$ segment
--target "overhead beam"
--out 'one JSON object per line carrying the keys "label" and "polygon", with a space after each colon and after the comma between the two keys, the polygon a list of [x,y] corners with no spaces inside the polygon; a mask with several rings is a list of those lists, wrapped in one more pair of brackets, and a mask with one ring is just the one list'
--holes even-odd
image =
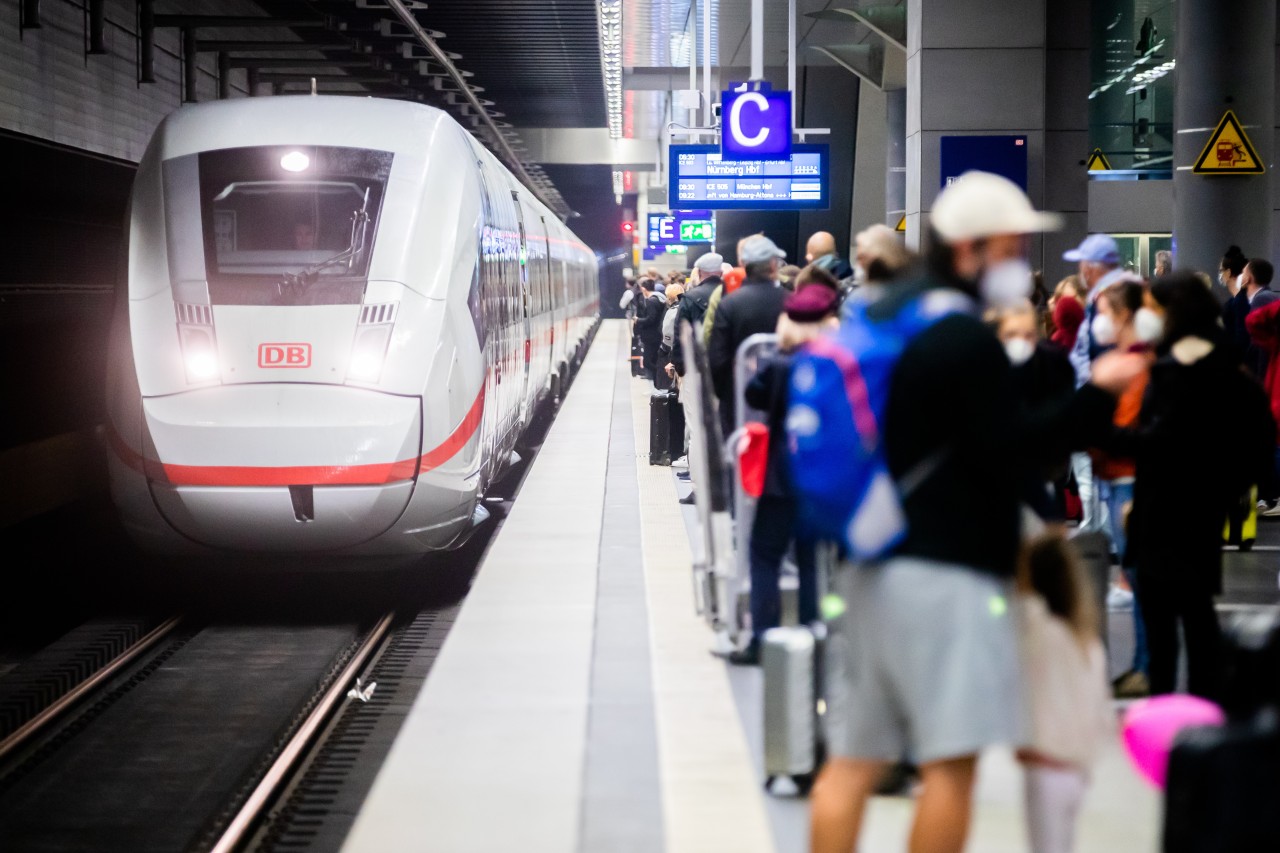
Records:
{"label": "overhead beam", "polygon": [[569,165],[606,165],[634,171],[656,171],[659,158],[659,140],[629,139],[611,139],[607,128],[522,128],[516,130],[517,137],[528,151],[525,159],[540,164]]}

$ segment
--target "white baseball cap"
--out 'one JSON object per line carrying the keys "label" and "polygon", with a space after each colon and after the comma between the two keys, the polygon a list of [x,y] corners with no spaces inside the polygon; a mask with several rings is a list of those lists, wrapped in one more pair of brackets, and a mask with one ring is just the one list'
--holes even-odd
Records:
{"label": "white baseball cap", "polygon": [[1062,218],[1056,214],[1036,211],[1025,193],[1009,179],[991,173],[972,171],[963,174],[937,196],[930,214],[930,224],[945,242],[980,238],[1003,234],[1027,234],[1058,230],[1062,225]]}

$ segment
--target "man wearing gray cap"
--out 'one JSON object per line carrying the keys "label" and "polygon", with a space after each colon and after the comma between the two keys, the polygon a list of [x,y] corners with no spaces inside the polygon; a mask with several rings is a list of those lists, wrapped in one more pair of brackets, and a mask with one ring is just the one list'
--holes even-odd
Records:
{"label": "man wearing gray cap", "polygon": [[746,276],[741,287],[722,298],[716,311],[708,348],[708,358],[713,386],[719,402],[719,411],[723,433],[727,437],[735,429],[734,362],[738,346],[752,334],[774,332],[788,292],[777,285],[777,278],[780,262],[787,255],[764,235],[753,235],[742,244],[739,254]]}
{"label": "man wearing gray cap", "polygon": [[699,257],[695,263],[693,271],[695,285],[684,292],[677,315],[675,340],[670,356],[670,362],[666,367],[668,374],[677,373],[683,375],[685,371],[682,347],[679,330],[685,322],[691,323],[696,333],[700,330],[712,293],[722,284],[721,271],[724,258],[719,254],[712,251]]}

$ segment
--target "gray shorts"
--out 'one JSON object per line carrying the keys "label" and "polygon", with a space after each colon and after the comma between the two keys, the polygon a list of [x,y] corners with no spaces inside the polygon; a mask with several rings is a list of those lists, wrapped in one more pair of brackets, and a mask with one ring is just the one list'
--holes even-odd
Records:
{"label": "gray shorts", "polygon": [[965,567],[913,558],[894,558],[880,564],[855,567],[843,564],[834,574],[832,592],[844,599],[845,612],[831,623],[827,651],[825,726],[830,754],[848,758],[894,760],[906,757],[919,764],[976,753],[988,745],[1020,742],[1023,730],[1018,646],[1011,583]]}

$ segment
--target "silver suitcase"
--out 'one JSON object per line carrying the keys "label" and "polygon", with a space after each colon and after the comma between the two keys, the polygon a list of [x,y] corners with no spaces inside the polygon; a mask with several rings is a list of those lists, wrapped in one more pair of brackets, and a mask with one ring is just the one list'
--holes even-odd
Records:
{"label": "silver suitcase", "polygon": [[770,790],[777,778],[790,777],[801,794],[807,794],[823,758],[819,706],[822,650],[825,639],[825,626],[820,623],[813,626],[793,626],[772,628],[764,633],[761,654],[764,683],[764,747],[765,789]]}

